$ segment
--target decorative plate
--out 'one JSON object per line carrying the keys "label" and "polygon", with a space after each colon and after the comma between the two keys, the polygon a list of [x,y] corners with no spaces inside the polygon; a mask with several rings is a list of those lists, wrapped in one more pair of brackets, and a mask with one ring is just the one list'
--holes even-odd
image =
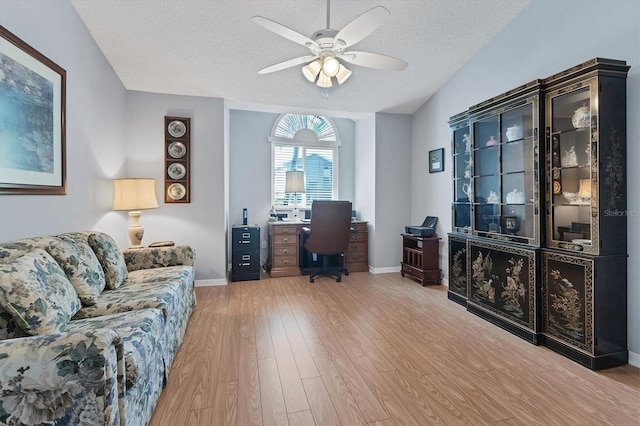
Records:
{"label": "decorative plate", "polygon": [[168,187],[167,192],[168,196],[172,199],[175,200],[179,200],[183,198],[186,194],[186,189],[183,184],[179,183],[173,183]]}
{"label": "decorative plate", "polygon": [[168,127],[168,131],[170,135],[174,137],[179,138],[185,135],[186,131],[186,126],[182,121],[176,120],[174,120],[169,123]]}
{"label": "decorative plate", "polygon": [[168,168],[167,171],[168,174],[171,179],[178,180],[182,179],[186,174],[186,168],[183,164],[179,163],[171,163]]}
{"label": "decorative plate", "polygon": [[168,152],[171,157],[176,158],[183,158],[186,153],[186,147],[183,143],[175,141],[169,144],[168,148]]}
{"label": "decorative plate", "polygon": [[556,181],[554,181],[553,184],[553,193],[557,195],[561,193],[561,186],[560,182]]}

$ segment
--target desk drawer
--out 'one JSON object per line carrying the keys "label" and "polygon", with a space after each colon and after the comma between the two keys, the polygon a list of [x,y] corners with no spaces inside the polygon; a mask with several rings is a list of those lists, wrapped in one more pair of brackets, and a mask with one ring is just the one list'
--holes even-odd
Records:
{"label": "desk drawer", "polygon": [[297,245],[298,241],[298,235],[296,234],[290,235],[292,234],[274,234],[273,237],[273,244],[277,246],[278,245]]}
{"label": "desk drawer", "polygon": [[350,241],[366,241],[367,239],[367,233],[351,231],[350,236]]}
{"label": "desk drawer", "polygon": [[357,253],[347,252],[345,255],[345,262],[349,264],[354,263],[367,262],[367,260],[366,253],[362,252],[363,253]]}
{"label": "desk drawer", "polygon": [[358,242],[353,242],[349,243],[347,251],[348,254],[355,253],[353,254],[358,253],[365,254],[366,250],[366,242],[360,242],[362,241]]}
{"label": "desk drawer", "polygon": [[367,223],[353,223],[351,224],[352,232],[366,232],[368,231],[367,227]]}
{"label": "desk drawer", "polygon": [[273,226],[272,229],[273,229],[273,233],[277,235],[280,234],[298,235],[298,227],[294,226]]}
{"label": "desk drawer", "polygon": [[284,255],[282,256],[274,256],[272,266],[273,268],[285,266],[297,266],[298,262],[298,256],[296,255]]}
{"label": "desk drawer", "polygon": [[280,244],[282,245],[275,245],[273,248],[273,255],[276,256],[286,256],[297,255],[298,251],[298,246],[296,245],[284,245]]}

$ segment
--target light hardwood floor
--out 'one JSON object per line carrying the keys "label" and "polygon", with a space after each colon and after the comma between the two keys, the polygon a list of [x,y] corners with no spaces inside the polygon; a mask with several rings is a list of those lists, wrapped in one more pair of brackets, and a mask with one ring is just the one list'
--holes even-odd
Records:
{"label": "light hardwood floor", "polygon": [[640,369],[628,365],[595,373],[546,348],[534,346],[477,317],[447,299],[445,286],[424,287],[398,274],[353,273],[338,283],[329,278],[320,278],[312,285],[306,276],[231,283],[227,286],[197,288],[197,305],[150,425],[317,425],[469,424],[578,425],[591,424],[640,425]]}

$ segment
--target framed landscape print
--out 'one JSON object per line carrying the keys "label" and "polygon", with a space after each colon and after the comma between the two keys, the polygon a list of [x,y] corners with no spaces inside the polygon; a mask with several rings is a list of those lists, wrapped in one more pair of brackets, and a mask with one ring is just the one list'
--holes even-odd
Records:
{"label": "framed landscape print", "polygon": [[440,148],[435,150],[429,151],[429,172],[431,173],[444,171],[444,148]]}
{"label": "framed landscape print", "polygon": [[66,194],[65,108],[66,88],[66,71],[17,37],[0,25],[0,194]]}

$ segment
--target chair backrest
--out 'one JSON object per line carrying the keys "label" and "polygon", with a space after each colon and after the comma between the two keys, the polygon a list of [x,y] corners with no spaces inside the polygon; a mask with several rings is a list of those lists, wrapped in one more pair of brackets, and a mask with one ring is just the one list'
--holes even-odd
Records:
{"label": "chair backrest", "polygon": [[309,251],[323,255],[337,254],[345,252],[348,246],[350,236],[351,216],[352,203],[349,201],[314,201],[312,205],[312,212],[310,226],[311,232],[307,241],[306,246]]}

